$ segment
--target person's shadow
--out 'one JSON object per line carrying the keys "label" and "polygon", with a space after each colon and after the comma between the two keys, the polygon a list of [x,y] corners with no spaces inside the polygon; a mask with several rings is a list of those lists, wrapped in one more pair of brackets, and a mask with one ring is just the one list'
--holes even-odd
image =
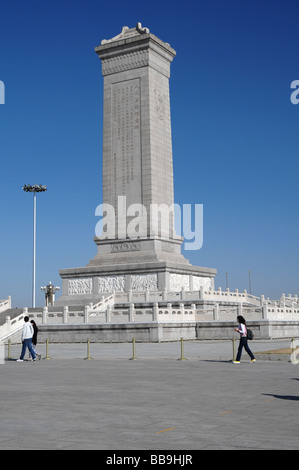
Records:
{"label": "person's shadow", "polygon": [[265,394],[262,395],[271,396],[275,398],[287,400],[290,400],[299,401],[299,396],[285,395],[268,394],[263,393]]}

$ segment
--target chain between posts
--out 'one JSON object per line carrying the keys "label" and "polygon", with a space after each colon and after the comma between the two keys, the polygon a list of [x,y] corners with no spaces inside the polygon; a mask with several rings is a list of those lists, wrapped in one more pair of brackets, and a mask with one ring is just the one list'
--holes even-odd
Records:
{"label": "chain between posts", "polygon": [[[186,361],[187,359],[184,355],[184,339],[182,336],[180,341],[181,349],[181,357],[176,360],[181,361]],[[136,353],[136,340],[134,336],[132,339],[132,350],[133,354],[131,358],[128,360],[137,360]],[[90,340],[88,337],[87,342],[87,357],[84,358],[84,360],[90,360],[94,359],[94,358],[90,356]],[[46,357],[45,355],[44,359],[48,360],[53,358],[49,356],[49,340],[47,337],[46,342]],[[11,359],[11,341],[9,338],[8,343],[8,359]],[[233,347],[233,361],[235,357],[235,338],[232,339]]]}

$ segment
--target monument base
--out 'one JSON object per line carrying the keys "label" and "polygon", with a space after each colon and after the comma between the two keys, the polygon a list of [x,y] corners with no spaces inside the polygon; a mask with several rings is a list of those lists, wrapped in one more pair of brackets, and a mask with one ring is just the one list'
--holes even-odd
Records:
{"label": "monument base", "polygon": [[209,268],[193,266],[187,262],[185,263],[178,263],[170,261],[147,261],[146,256],[142,263],[140,259],[126,263],[96,264],[96,259],[92,260],[86,267],[65,269],[59,271],[62,281],[61,297],[56,301],[55,305],[83,305],[94,304],[101,301],[103,297],[110,295],[114,292],[163,291],[200,290],[201,287],[207,290],[214,290],[214,278],[217,270]]}
{"label": "monument base", "polygon": [[[232,337],[232,332],[235,327],[236,323],[231,321],[216,321],[212,322],[193,322],[161,323],[157,322],[135,323],[69,325],[45,324],[39,325],[39,342],[42,343],[47,340],[51,343],[83,343],[89,340],[94,343],[107,342],[114,342],[118,343],[131,342],[134,337],[138,342],[156,342],[179,341],[182,337],[186,340],[224,340],[231,341]],[[283,339],[291,339],[294,334],[298,337],[299,329],[299,321],[266,321],[260,320],[258,321],[248,321],[248,324],[254,332],[256,340]]]}

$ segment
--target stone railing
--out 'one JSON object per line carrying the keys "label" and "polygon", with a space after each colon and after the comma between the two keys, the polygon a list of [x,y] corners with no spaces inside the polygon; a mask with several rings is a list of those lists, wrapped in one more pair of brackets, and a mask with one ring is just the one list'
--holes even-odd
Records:
{"label": "stone railing", "polygon": [[105,297],[103,296],[102,300],[96,304],[91,305],[90,307],[91,315],[94,314],[96,314],[102,312],[106,310],[108,306],[110,306],[114,305],[115,301],[115,293],[114,293],[107,297]]}
{"label": "stone railing", "polygon": [[236,289],[235,291],[230,291],[227,288],[225,292],[220,288],[215,291],[209,291],[202,288],[200,290],[190,291],[183,289],[180,291],[143,291],[115,292],[114,295],[115,295],[114,299],[115,303],[140,302],[168,302],[191,301],[205,300],[211,302],[217,302],[240,303],[238,304],[246,303],[258,306],[262,305],[262,297],[257,297],[247,293],[247,291],[240,292]]}
{"label": "stone railing", "polygon": [[231,291],[227,288],[224,292],[220,287],[217,291],[204,291],[203,295],[203,299],[206,300],[216,302],[225,302],[234,303],[236,302],[241,304],[246,303],[258,306],[262,305],[261,304],[261,297],[257,297],[250,294],[245,290],[241,293],[237,288],[235,291]]}
{"label": "stone railing", "polygon": [[287,306],[283,306],[278,302],[271,302],[263,304],[263,319],[275,320],[279,321],[280,320],[299,321],[299,308],[298,304],[294,304],[294,302],[291,306],[285,305]]}
{"label": "stone railing", "polygon": [[0,313],[1,313],[11,308],[11,297],[9,296],[8,298],[4,300],[0,300]]}
{"label": "stone railing", "polygon": [[287,296],[283,293],[280,299],[276,300],[265,299],[261,296],[263,303],[268,303],[266,304],[273,307],[273,308],[277,307],[282,308],[299,308],[299,299],[296,294],[294,297],[290,294]]}
{"label": "stone railing", "polygon": [[5,340],[16,333],[22,329],[24,322],[24,317],[25,317],[27,313],[25,309],[24,309],[23,313],[20,314],[16,317],[12,319],[8,316],[7,315],[5,323],[0,326],[0,341],[4,341]]}
{"label": "stone railing", "polygon": [[[28,315],[30,319],[34,319],[38,325],[76,325],[105,323],[158,322],[192,322],[215,321],[230,321],[235,320],[237,315],[246,310],[240,306],[220,306],[216,303],[211,305],[200,306],[193,303],[185,302],[150,302],[145,305],[142,303],[127,303],[119,304],[117,309],[114,305],[109,305],[110,299],[106,304],[105,310],[100,307],[98,310],[87,304],[84,308],[60,307],[47,307],[31,309],[24,308],[22,313],[12,320],[7,316],[6,323],[0,327],[0,340],[7,338],[20,330],[23,324],[24,316]],[[247,307],[246,313],[248,318],[250,317],[256,319],[262,318],[262,308],[257,309],[253,308],[254,312],[250,312],[250,308]]]}
{"label": "stone railing", "polygon": [[[0,326],[0,341],[5,340],[20,330],[24,323],[24,316],[28,315],[30,319],[34,319],[38,325],[73,325],[113,323],[150,322],[189,322],[236,321],[237,315],[242,315],[248,320],[272,320],[299,321],[299,307],[296,297],[283,297],[278,301],[270,301],[262,296],[258,298],[250,295],[246,291],[242,293],[225,291],[204,292],[200,291],[161,292],[142,292],[114,293],[104,298],[95,305],[91,304],[84,307],[75,306],[55,307],[47,307],[31,309],[24,308],[15,318],[6,317],[5,323]],[[197,302],[203,298],[209,302]]]}

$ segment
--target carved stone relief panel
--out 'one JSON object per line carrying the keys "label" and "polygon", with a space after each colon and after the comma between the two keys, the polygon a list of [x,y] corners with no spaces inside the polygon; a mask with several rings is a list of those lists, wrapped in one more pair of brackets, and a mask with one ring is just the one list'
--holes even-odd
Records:
{"label": "carved stone relief panel", "polygon": [[105,277],[103,276],[98,278],[98,293],[109,292],[124,292],[125,290],[125,276],[109,276]]}
{"label": "carved stone relief panel", "polygon": [[154,291],[158,290],[158,279],[157,274],[149,274],[147,275],[132,275],[131,278],[131,290],[134,291],[145,291],[147,290]]}
{"label": "carved stone relief panel", "polygon": [[68,282],[68,295],[92,294],[92,278],[82,278],[80,279],[70,279]]}
{"label": "carved stone relief panel", "polygon": [[170,291],[181,291],[183,287],[186,290],[190,290],[190,286],[189,275],[180,274],[174,273],[170,273],[169,279]]}
{"label": "carved stone relief panel", "polygon": [[200,290],[201,287],[203,287],[203,289],[208,291],[211,290],[212,287],[211,278],[200,277],[198,276],[193,276],[193,290]]}

